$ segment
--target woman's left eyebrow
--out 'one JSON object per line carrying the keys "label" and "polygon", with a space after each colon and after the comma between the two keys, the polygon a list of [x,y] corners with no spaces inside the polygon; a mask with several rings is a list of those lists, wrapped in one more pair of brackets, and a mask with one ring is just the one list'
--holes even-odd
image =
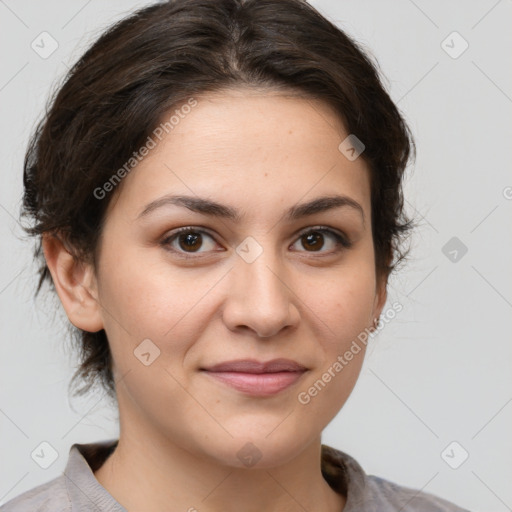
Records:
{"label": "woman's left eyebrow", "polygon": [[[167,195],[148,203],[137,217],[139,219],[147,216],[154,211],[165,206],[172,205],[184,207],[194,212],[209,216],[223,218],[235,222],[240,222],[243,216],[240,212],[230,206],[219,203],[212,200],[196,196],[176,195]],[[360,212],[364,225],[365,221],[364,210],[360,204],[352,198],[342,195],[331,195],[316,198],[307,202],[294,205],[283,215],[282,220],[291,221],[337,208],[347,207]]]}

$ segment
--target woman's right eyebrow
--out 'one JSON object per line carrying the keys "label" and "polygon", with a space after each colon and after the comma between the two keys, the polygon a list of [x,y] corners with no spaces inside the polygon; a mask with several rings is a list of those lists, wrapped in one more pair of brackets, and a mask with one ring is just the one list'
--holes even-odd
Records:
{"label": "woman's right eyebrow", "polygon": [[[196,196],[176,195],[165,195],[147,204],[137,217],[137,219],[144,218],[156,210],[166,206],[173,205],[186,208],[194,212],[209,216],[223,218],[235,222],[241,222],[243,215],[234,208],[209,199]],[[330,195],[316,198],[307,202],[294,205],[283,215],[281,220],[290,221],[296,220],[337,208],[347,207],[360,212],[364,225],[365,219],[364,210],[360,204],[352,198],[344,195]]]}

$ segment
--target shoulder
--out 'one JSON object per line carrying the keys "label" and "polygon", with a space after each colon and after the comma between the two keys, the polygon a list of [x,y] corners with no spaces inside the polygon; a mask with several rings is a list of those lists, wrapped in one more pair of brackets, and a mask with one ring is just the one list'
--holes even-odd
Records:
{"label": "shoulder", "polygon": [[326,445],[322,445],[322,472],[331,487],[347,497],[344,512],[395,512],[399,510],[403,512],[470,512],[444,499],[423,491],[399,485],[393,482],[374,475],[368,475],[354,458],[346,453]]}
{"label": "shoulder", "polygon": [[0,512],[71,512],[71,505],[66,486],[65,475],[61,476],[26,491],[0,506]]}
{"label": "shoulder", "polygon": [[0,507],[0,512],[68,512],[80,510],[108,510],[112,512],[127,512],[101,485],[94,476],[94,471],[100,466],[113,450],[117,444],[117,439],[83,444],[76,443],[71,446],[66,467],[62,474],[56,478],[31,489],[10,500]]}
{"label": "shoulder", "polygon": [[450,502],[432,494],[415,489],[399,485],[395,483],[373,475],[367,475],[366,478],[365,494],[367,494],[367,499],[379,505],[379,510],[386,511],[402,510],[404,512],[469,512],[468,510],[461,508]]}

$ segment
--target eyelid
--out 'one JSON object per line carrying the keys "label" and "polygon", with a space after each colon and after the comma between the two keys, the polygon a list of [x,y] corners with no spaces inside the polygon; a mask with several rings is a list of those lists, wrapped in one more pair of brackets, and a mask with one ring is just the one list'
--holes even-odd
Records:
{"label": "eyelid", "polygon": [[199,226],[190,225],[175,229],[171,233],[167,233],[161,241],[160,245],[164,247],[165,249],[186,259],[197,258],[204,253],[188,253],[176,250],[172,248],[168,247],[172,241],[181,234],[190,232],[195,233],[206,234],[213,240],[217,243],[214,235],[209,232],[206,228]]}
{"label": "eyelid", "polygon": [[343,232],[337,229],[324,225],[316,225],[304,229],[298,232],[295,236],[298,237],[310,232],[317,232],[330,234],[340,242],[344,247],[349,248],[352,244],[351,239]]}
{"label": "eyelid", "polygon": [[[340,247],[332,251],[322,251],[318,252],[314,251],[296,251],[300,252],[317,254],[326,256],[338,253],[348,249],[353,245],[353,241],[343,232],[335,228],[325,225],[314,225],[302,229],[294,235],[294,244],[304,235],[311,232],[318,232],[332,236]],[[195,233],[206,234],[216,242],[216,238],[208,229],[201,226],[190,225],[175,229],[171,234],[166,234],[160,243],[166,250],[174,253],[185,259],[200,258],[202,254],[209,254],[207,253],[195,252],[188,253],[176,250],[168,247],[173,240],[182,233],[192,232]],[[222,252],[220,251],[212,251],[215,252]]]}

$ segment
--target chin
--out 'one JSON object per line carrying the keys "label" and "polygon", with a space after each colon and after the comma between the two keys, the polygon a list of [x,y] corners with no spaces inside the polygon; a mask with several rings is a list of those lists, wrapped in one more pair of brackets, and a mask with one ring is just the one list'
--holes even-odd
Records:
{"label": "chin", "polygon": [[284,435],[278,436],[273,433],[267,437],[268,432],[253,436],[247,435],[236,435],[223,445],[211,446],[206,447],[205,454],[216,460],[216,463],[235,468],[256,469],[268,469],[286,464],[300,454],[301,452],[309,443],[307,439],[297,439],[291,432],[282,430]]}

